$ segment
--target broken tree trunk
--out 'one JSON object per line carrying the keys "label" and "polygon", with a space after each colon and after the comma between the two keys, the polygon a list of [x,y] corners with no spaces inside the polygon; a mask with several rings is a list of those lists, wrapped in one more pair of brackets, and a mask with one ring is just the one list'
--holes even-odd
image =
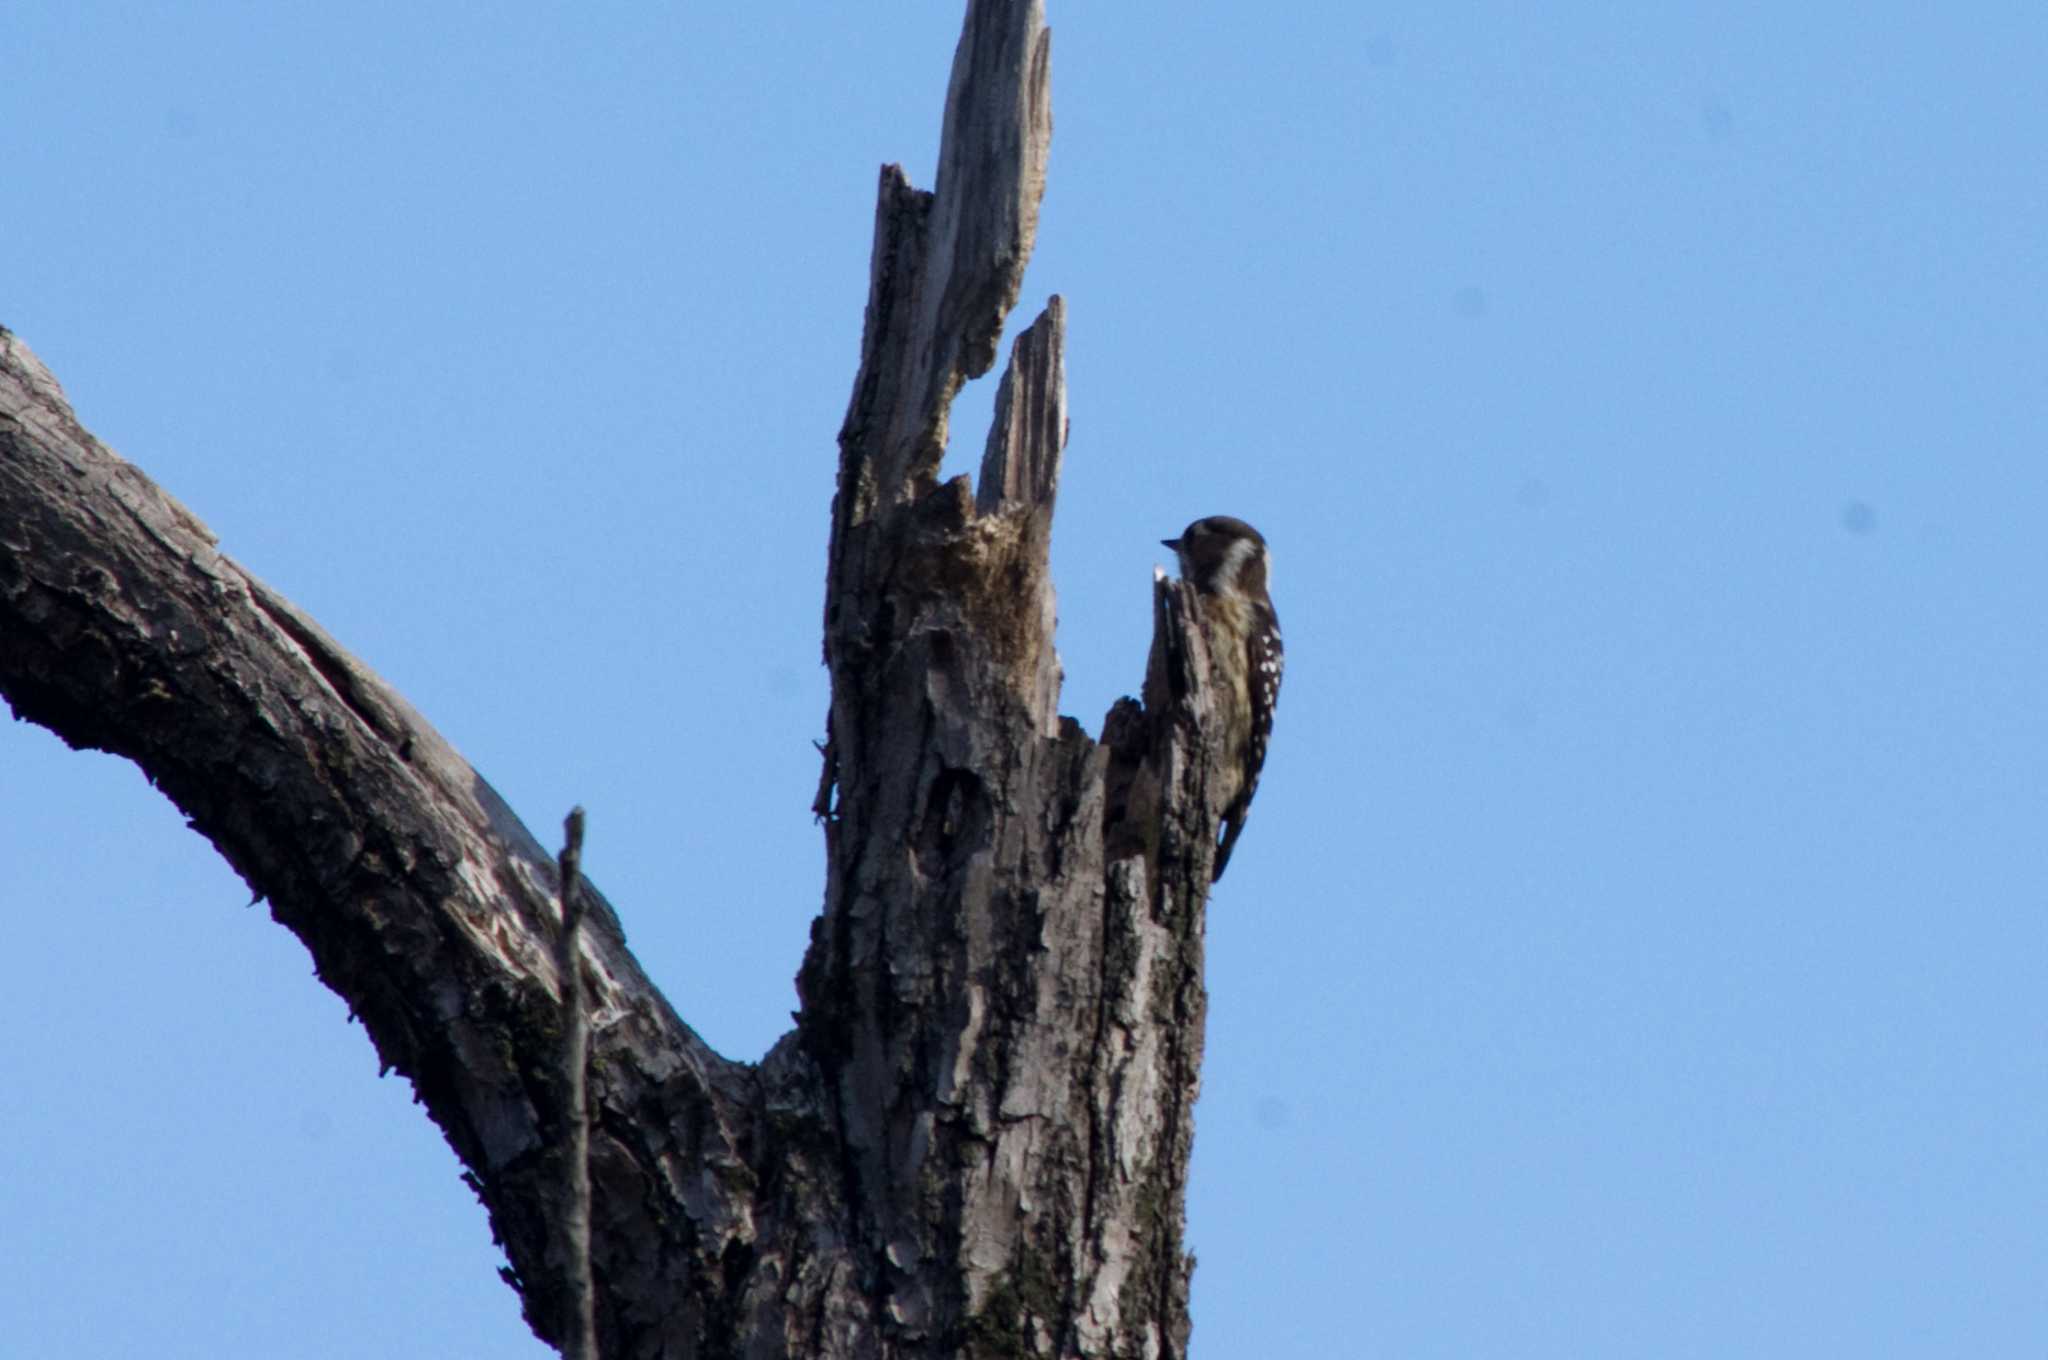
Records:
{"label": "broken tree trunk", "polygon": [[[1205,645],[1184,586],[1158,580],[1144,702],[1121,700],[1097,742],[1060,716],[1047,549],[1066,424],[1062,305],[1056,297],[1012,349],[978,482],[937,482],[950,404],[961,383],[990,369],[1032,245],[1050,135],[1048,36],[1038,2],[974,0],[954,59],[936,190],[915,191],[894,166],[882,174],[861,367],[841,437],[824,623],[832,697],[821,808],[829,854],[824,906],[800,973],[798,1026],[755,1065],[724,1060],[699,1041],[637,967],[611,909],[585,881],[592,1258],[601,1353],[609,1357],[1175,1356],[1186,1350],[1188,1269],[1180,1234],[1203,1030],[1202,919],[1214,850]],[[536,1334],[559,1342],[572,1299],[557,1232],[566,1200],[554,862],[491,789],[410,707],[308,618],[223,554],[198,519],[79,426],[56,383],[21,342],[0,330],[0,686],[15,711],[70,741],[132,758],[310,949],[322,980],[351,1004],[388,1066],[404,1073],[474,1180]]]}

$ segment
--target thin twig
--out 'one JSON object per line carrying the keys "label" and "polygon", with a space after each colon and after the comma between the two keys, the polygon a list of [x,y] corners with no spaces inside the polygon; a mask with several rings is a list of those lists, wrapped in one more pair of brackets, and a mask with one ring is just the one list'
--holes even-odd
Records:
{"label": "thin twig", "polygon": [[562,927],[558,938],[557,959],[563,1015],[562,1087],[566,1129],[564,1159],[568,1187],[562,1217],[566,1285],[571,1303],[561,1353],[569,1360],[598,1360],[594,1318],[594,1286],[590,1262],[591,1200],[588,1155],[589,1129],[586,1095],[588,1033],[580,955],[580,934],[584,913],[583,893],[578,892],[585,813],[578,805],[565,817],[565,845],[559,856]]}

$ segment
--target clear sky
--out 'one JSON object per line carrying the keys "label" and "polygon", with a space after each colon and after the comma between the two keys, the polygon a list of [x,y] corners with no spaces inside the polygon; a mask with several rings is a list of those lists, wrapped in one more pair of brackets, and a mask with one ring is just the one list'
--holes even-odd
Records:
{"label": "clear sky", "polygon": [[[2048,8],[2031,5],[1086,5],[1055,2],[1051,181],[1019,326],[1055,291],[1069,302],[1072,429],[1054,544],[1067,710],[1089,727],[1141,678],[1158,541],[1202,513],[1241,514],[1270,537],[1291,665],[1259,806],[1209,914],[1209,1042],[1190,1202],[1196,1357],[2021,1356],[2048,1353],[2048,713],[2048,456]],[[653,978],[717,1048],[752,1058],[785,1029],[823,860],[809,810],[826,695],[817,636],[835,439],[856,362],[877,165],[897,159],[929,186],[957,6],[9,4],[0,16],[0,316],[50,363],[85,421],[410,697],[549,841],[571,802],[591,810],[588,861]],[[0,902],[17,951],[0,999],[0,1235],[6,1344],[32,1356],[538,1357],[457,1163],[286,934],[132,767],[0,724]],[[994,380],[963,394],[951,466],[974,466]]]}

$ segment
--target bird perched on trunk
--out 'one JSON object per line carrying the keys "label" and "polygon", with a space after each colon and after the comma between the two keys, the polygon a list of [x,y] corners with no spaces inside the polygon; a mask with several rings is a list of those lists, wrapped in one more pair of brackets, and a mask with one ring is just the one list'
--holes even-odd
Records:
{"label": "bird perched on trunk", "polygon": [[1223,721],[1222,770],[1225,781],[1223,822],[1211,879],[1221,878],[1241,830],[1266,756],[1285,660],[1279,623],[1269,595],[1270,564],[1265,539],[1251,525],[1230,516],[1209,516],[1192,522],[1178,538],[1161,541],[1177,555],[1182,579],[1196,589],[1209,638],[1212,662],[1221,691],[1218,706]]}

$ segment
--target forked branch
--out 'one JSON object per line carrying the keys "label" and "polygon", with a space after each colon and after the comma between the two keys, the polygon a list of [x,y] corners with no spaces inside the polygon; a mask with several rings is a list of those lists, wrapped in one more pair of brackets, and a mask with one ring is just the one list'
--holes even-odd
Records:
{"label": "forked branch", "polygon": [[[895,166],[881,175],[861,369],[840,435],[824,634],[833,694],[826,741],[826,896],[800,976],[798,1027],[756,1065],[710,1052],[640,972],[610,908],[586,880],[587,925],[564,936],[558,867],[486,784],[410,706],[306,616],[227,557],[197,519],[86,432],[28,348],[0,330],[0,688],[20,716],[137,762],[296,934],[446,1135],[488,1210],[534,1330],[550,1342],[570,1336],[582,1293],[560,1231],[575,1215],[576,1109],[587,1108],[590,1262],[597,1336],[605,1356],[1154,1356],[1182,1354],[1188,1329],[1182,1211],[1203,1036],[1202,923],[1217,812],[1208,793],[1207,655],[1184,586],[1159,581],[1145,699],[1115,707],[1098,742],[1060,715],[1048,549],[1067,428],[1063,304],[1055,297],[1012,347],[979,480],[937,483],[951,402],[963,382],[990,369],[1033,242],[1050,138],[1049,35],[1033,0],[972,0],[949,84],[937,190],[915,191]],[[588,1022],[587,1100],[562,1095],[560,1052]]]}

